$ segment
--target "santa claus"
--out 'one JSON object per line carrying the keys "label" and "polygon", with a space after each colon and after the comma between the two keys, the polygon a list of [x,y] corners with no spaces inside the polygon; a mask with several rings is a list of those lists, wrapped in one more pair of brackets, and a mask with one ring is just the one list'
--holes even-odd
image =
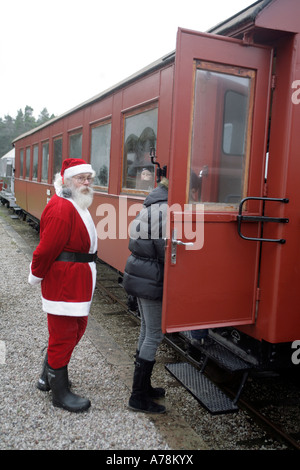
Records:
{"label": "santa claus", "polygon": [[61,172],[55,176],[54,185],[56,192],[47,205],[42,214],[40,224],[40,242],[33,254],[28,281],[33,285],[41,284],[42,302],[42,308],[47,314],[49,337],[47,352],[44,362],[42,373],[37,385],[40,390],[46,391],[51,389],[53,405],[74,412],[83,411],[89,408],[90,401],[75,394],[70,391],[67,367],[74,349],[85,332],[96,280],[97,236],[95,227],[88,208],[91,204],[93,199],[93,190],[91,186],[95,173],[91,166],[81,159],[67,159],[63,162]]}

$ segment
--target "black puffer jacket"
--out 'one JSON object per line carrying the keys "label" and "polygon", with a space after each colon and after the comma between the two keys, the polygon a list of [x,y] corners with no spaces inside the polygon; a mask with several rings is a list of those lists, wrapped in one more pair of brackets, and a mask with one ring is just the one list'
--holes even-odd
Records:
{"label": "black puffer jacket", "polygon": [[143,208],[131,225],[129,247],[131,254],[127,261],[123,278],[123,285],[127,293],[136,297],[158,300],[162,299],[163,287],[164,265],[166,228],[167,206],[168,193],[166,181],[153,190],[145,199]]}

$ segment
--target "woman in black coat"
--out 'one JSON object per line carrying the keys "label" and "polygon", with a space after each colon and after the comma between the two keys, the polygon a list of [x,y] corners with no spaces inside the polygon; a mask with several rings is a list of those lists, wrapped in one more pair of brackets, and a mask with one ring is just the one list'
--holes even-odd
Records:
{"label": "woman in black coat", "polygon": [[141,317],[141,327],[136,358],[132,392],[129,402],[129,407],[134,410],[152,413],[165,413],[165,407],[154,402],[150,398],[162,398],[165,394],[165,390],[161,388],[152,388],[151,383],[151,377],[157,349],[163,339],[163,334],[161,328],[162,296],[163,290],[164,264],[168,191],[168,180],[164,177],[160,183],[145,199],[143,208],[131,225],[129,248],[131,252],[126,264],[123,280],[123,285],[128,294],[137,297],[138,304]]}

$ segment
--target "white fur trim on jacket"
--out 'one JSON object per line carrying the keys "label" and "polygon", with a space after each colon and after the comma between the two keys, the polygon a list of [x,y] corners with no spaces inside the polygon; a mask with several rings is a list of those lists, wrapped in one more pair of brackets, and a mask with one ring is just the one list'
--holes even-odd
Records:
{"label": "white fur trim on jacket", "polygon": [[85,302],[73,302],[53,301],[46,299],[42,297],[42,308],[44,312],[54,314],[52,315],[74,316],[78,317],[79,316],[88,316],[92,300]]}
{"label": "white fur trim on jacket", "polygon": [[31,262],[30,265],[30,270],[28,278],[28,283],[32,285],[37,285],[41,283],[42,279],[42,278],[37,277],[32,274],[31,269]]}

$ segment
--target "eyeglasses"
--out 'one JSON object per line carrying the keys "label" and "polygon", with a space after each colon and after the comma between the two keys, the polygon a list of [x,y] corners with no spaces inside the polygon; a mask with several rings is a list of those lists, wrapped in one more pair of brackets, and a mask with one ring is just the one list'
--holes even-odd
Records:
{"label": "eyeglasses", "polygon": [[93,183],[94,179],[94,178],[90,176],[86,176],[82,175],[83,176],[74,176],[74,177],[78,182],[82,184],[86,181],[88,181],[89,184]]}

